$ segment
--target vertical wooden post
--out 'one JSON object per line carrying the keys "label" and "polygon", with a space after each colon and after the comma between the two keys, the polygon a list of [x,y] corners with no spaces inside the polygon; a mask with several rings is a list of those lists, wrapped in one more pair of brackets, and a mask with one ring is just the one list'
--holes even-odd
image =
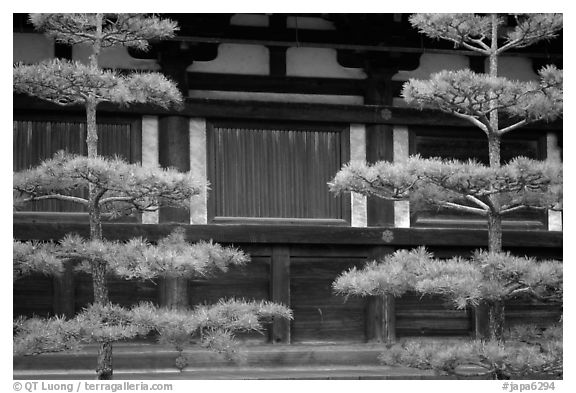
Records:
{"label": "vertical wooden post", "polygon": [[170,278],[165,278],[160,281],[159,291],[160,291],[159,297],[160,305],[164,307],[175,309],[184,309],[189,306],[188,291],[188,280],[180,277],[168,277]]}
{"label": "vertical wooden post", "polygon": [[[290,254],[288,246],[277,245],[272,248],[271,269],[270,289],[271,299],[274,302],[283,304],[290,307]],[[272,343],[278,343],[289,344],[291,340],[290,320],[283,319],[274,319],[272,326],[271,339]]]}
{"label": "vertical wooden post", "polygon": [[59,276],[54,277],[53,282],[53,308],[54,314],[70,318],[74,316],[75,312],[75,292],[74,288],[75,284],[73,268],[71,260],[64,263],[64,272]]}
{"label": "vertical wooden post", "polygon": [[[366,312],[366,333],[367,341],[373,343],[393,343],[396,339],[396,326],[395,303],[395,298],[389,294],[385,296],[372,296],[368,298]],[[393,252],[393,248],[378,246],[374,248],[369,256],[368,260],[372,260],[377,259]]]}
{"label": "vertical wooden post", "polygon": [[[163,168],[172,167],[176,168],[182,172],[188,172],[190,169],[189,118],[182,116],[167,116],[159,118],[159,163]],[[162,223],[168,222],[183,223],[189,223],[189,213],[187,209],[181,208],[161,207],[159,213],[159,221]]]}

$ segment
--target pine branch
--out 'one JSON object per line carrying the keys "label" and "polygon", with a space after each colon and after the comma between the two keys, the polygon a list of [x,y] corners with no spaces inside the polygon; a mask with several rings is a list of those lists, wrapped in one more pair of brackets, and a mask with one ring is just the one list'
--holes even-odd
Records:
{"label": "pine branch", "polygon": [[49,194],[51,195],[34,196],[29,198],[23,199],[19,202],[28,202],[44,200],[58,200],[80,204],[84,206],[88,206],[88,200],[84,198],[67,195],[55,194]]}
{"label": "pine branch", "polygon": [[[31,14],[30,19],[35,28],[57,41],[71,45],[84,44],[92,45],[97,44],[103,48],[118,46],[134,47],[145,51],[148,47],[148,41],[152,39],[164,39],[173,37],[178,27],[176,23],[167,19],[161,19],[156,16],[147,14],[104,14],[103,20],[98,19],[95,14],[80,14],[70,13],[68,14]],[[97,34],[97,24],[99,24],[103,34]]]}
{"label": "pine branch", "polygon": [[478,117],[471,115],[450,111],[452,110],[443,110],[446,112],[468,121],[474,125],[479,128],[487,134],[492,133],[491,127],[489,122],[484,114],[478,114]]}
{"label": "pine branch", "polygon": [[529,46],[539,41],[551,39],[557,36],[557,34],[563,27],[563,18],[562,14],[523,14],[520,23],[509,33],[507,38],[508,42],[503,46],[498,49],[497,54],[498,55],[512,48],[520,48]]}
{"label": "pine branch", "polygon": [[527,119],[523,119],[523,120],[499,130],[498,129],[498,134],[501,135],[512,131],[522,127],[530,123],[529,122]]}
{"label": "pine branch", "polygon": [[487,55],[489,54],[489,48],[482,40],[491,38],[491,26],[489,18],[472,14],[443,14],[439,13],[429,14],[421,14],[414,14],[410,16],[410,23],[422,33],[434,39],[442,39],[454,42],[456,46],[462,45],[468,49]]}
{"label": "pine branch", "polygon": [[465,198],[470,201],[476,204],[486,211],[489,211],[490,209],[490,208],[487,204],[483,202],[479,199],[474,196],[470,195],[466,195]]}
{"label": "pine branch", "polygon": [[452,209],[458,211],[467,213],[471,213],[476,215],[487,216],[488,212],[487,210],[483,209],[476,208],[451,202],[443,202],[438,204],[440,205],[440,206]]}

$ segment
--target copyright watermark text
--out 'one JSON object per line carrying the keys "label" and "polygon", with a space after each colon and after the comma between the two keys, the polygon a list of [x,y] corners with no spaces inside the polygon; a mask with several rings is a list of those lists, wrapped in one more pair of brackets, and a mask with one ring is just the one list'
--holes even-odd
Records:
{"label": "copyright watermark text", "polygon": [[45,391],[56,392],[111,392],[134,391],[173,391],[173,386],[169,383],[156,383],[134,382],[126,382],[110,383],[86,381],[81,381],[70,383],[66,383],[42,381],[27,381],[25,382],[14,382],[13,387],[14,391],[18,392],[22,391],[29,392]]}

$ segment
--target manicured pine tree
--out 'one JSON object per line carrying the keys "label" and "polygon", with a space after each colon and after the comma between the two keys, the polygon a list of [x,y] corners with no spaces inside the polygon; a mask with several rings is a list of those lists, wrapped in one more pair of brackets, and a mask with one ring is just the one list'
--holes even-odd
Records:
{"label": "manicured pine tree", "polygon": [[[234,333],[243,330],[262,330],[262,320],[274,317],[291,318],[290,310],[282,306],[266,302],[223,301],[216,305],[198,307],[193,310],[170,310],[158,309],[149,304],[141,304],[130,310],[110,304],[107,287],[107,274],[113,274],[124,278],[185,277],[206,276],[215,271],[225,271],[229,265],[242,265],[248,261],[247,255],[233,248],[225,248],[210,242],[187,244],[182,232],[175,233],[153,245],[142,239],[134,239],[126,243],[103,240],[101,220],[105,212],[113,216],[141,211],[154,211],[160,206],[189,207],[191,198],[206,188],[206,181],[172,169],[146,168],[115,158],[106,158],[98,155],[97,106],[103,102],[118,104],[146,103],[166,107],[182,104],[182,95],[171,80],[158,73],[134,73],[125,75],[99,67],[98,58],[104,48],[119,46],[147,49],[149,39],[161,40],[172,37],[178,28],[176,22],[145,14],[32,14],[29,19],[35,27],[57,42],[73,45],[86,45],[92,49],[88,64],[56,59],[33,65],[15,64],[13,71],[14,92],[27,94],[60,105],[82,105],[86,111],[87,137],[87,157],[60,152],[37,167],[14,174],[15,203],[30,202],[49,199],[67,201],[86,206],[89,216],[90,238],[86,240],[70,234],[58,243],[14,242],[14,280],[35,271],[56,275],[61,269],[62,260],[80,260],[79,269],[92,274],[94,303],[70,321],[60,318],[19,320],[15,322],[15,354],[29,354],[65,350],[87,342],[98,342],[99,346],[96,372],[99,379],[112,379],[112,342],[152,331],[159,333],[162,340],[173,343],[179,351],[197,334],[206,346],[229,353],[233,348]],[[87,198],[72,195],[74,190],[88,188]],[[179,365],[185,364],[180,356]]]}
{"label": "manicured pine tree", "polygon": [[[526,47],[542,40],[554,38],[562,28],[562,14],[519,14],[514,16],[516,26],[505,27],[506,16],[491,14],[415,14],[409,18],[413,26],[429,37],[452,41],[457,46],[476,52],[488,58],[489,70],[488,74],[478,74],[469,70],[444,71],[431,75],[430,80],[411,80],[405,84],[402,93],[405,100],[411,105],[443,111],[466,120],[483,131],[488,139],[489,167],[474,161],[464,163],[451,160],[411,158],[406,162],[398,163],[378,162],[372,165],[364,163],[350,163],[339,172],[331,184],[331,190],[335,192],[357,192],[390,200],[411,200],[412,207],[432,206],[475,214],[486,218],[488,226],[488,251],[497,254],[502,251],[502,216],[523,209],[562,209],[562,163],[549,160],[543,163],[519,157],[502,166],[500,147],[503,136],[533,122],[554,120],[563,114],[563,72],[552,65],[540,69],[540,82],[526,82],[514,81],[498,76],[498,59],[507,50]],[[476,332],[480,338],[502,338],[504,322],[504,305],[502,299],[480,300],[476,308]],[[493,277],[495,266],[488,266],[483,271],[483,282],[488,283]],[[499,116],[505,114],[508,121],[502,128]]]}

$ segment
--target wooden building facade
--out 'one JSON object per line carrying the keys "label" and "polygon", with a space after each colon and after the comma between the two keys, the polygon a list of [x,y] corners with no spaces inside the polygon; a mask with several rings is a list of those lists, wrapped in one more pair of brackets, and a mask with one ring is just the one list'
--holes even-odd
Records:
{"label": "wooden building facade", "polygon": [[[145,53],[116,48],[103,52],[99,65],[110,68],[163,72],[177,82],[187,101],[181,110],[165,110],[144,106],[122,107],[101,104],[98,112],[100,155],[118,155],[144,166],[174,167],[206,176],[211,184],[209,192],[196,198],[189,210],[168,208],[104,224],[104,236],[113,240],[142,236],[154,241],[176,226],[184,226],[189,240],[209,239],[238,246],[251,255],[251,264],[209,280],[189,280],[184,286],[189,304],[212,302],[221,297],[268,299],[284,303],[294,309],[294,321],[274,323],[268,335],[249,338],[261,342],[362,342],[384,340],[391,322],[396,335],[468,335],[474,330],[471,311],[454,310],[439,299],[404,296],[391,305],[379,299],[342,298],[332,294],[331,283],[342,271],[398,249],[424,245],[439,256],[465,255],[487,244],[486,225],[472,217],[441,212],[416,212],[405,202],[387,202],[353,194],[336,197],[328,191],[327,181],[349,160],[402,161],[412,154],[487,160],[487,144],[482,133],[460,119],[439,113],[406,108],[399,95],[402,84],[410,78],[427,78],[430,73],[446,69],[484,70],[484,59],[444,43],[428,40],[411,28],[405,14],[175,14],[166,16],[178,21],[181,29],[173,40],[156,43]],[[59,107],[28,97],[14,95],[13,170],[30,168],[60,149],[84,154],[85,126],[81,107]],[[14,283],[14,315],[71,315],[92,300],[89,279],[69,271],[59,279],[33,277]],[[504,248],[522,255],[562,259],[562,217],[556,213],[523,213],[505,221]],[[88,234],[87,213],[62,201],[31,205],[14,213],[14,238],[19,239],[57,240],[68,232]],[[86,48],[58,45],[32,30],[24,15],[14,15],[14,62],[30,63],[53,57],[86,61]],[[503,160],[519,155],[540,159],[562,155],[562,123],[536,124],[510,135],[503,145]],[[546,63],[562,64],[562,42],[560,38],[502,57],[500,68],[502,75],[521,80],[537,79],[536,71]],[[146,300],[164,304],[167,282],[131,282],[111,280],[110,296],[114,302],[126,305]],[[529,319],[541,323],[559,316],[560,310],[523,302],[508,305],[508,323]]]}

